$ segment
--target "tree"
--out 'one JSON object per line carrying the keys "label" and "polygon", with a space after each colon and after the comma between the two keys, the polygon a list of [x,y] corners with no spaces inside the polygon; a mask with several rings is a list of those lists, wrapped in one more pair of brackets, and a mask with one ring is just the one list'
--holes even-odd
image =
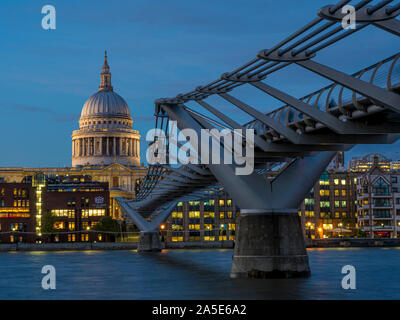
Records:
{"label": "tree", "polygon": [[108,216],[103,218],[93,227],[93,230],[101,232],[111,232],[115,233],[115,234],[106,234],[106,238],[110,241],[115,241],[115,235],[117,233],[120,232],[120,226],[117,220],[112,218]]}
{"label": "tree", "polygon": [[367,235],[364,231],[360,230],[358,230],[355,236],[357,238],[366,238],[367,236]]}
{"label": "tree", "polygon": [[43,239],[46,240],[48,241],[46,242],[51,242],[53,238],[54,235],[50,234],[54,232],[55,232],[54,226],[55,220],[56,222],[56,217],[53,216],[51,212],[46,212],[42,214],[42,229],[41,231],[43,235],[44,233]]}

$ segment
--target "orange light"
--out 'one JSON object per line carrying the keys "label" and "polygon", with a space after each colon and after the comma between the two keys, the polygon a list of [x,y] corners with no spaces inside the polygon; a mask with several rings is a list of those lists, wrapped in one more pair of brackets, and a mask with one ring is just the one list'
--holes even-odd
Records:
{"label": "orange light", "polygon": [[318,231],[321,232],[323,231],[322,228],[318,228]]}
{"label": "orange light", "polygon": [[166,226],[163,224],[160,226],[161,231],[162,230],[164,230]]}

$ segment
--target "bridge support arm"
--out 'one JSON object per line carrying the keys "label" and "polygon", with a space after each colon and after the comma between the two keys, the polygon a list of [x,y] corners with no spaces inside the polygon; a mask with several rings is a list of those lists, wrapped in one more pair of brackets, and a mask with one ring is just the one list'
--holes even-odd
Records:
{"label": "bridge support arm", "polygon": [[400,112],[400,95],[386,90],[362,80],[358,79],[339,71],[324,65],[311,60],[307,60],[303,61],[298,61],[295,63],[311,71],[342,85],[347,88],[365,96],[385,107],[386,107],[398,113]]}
{"label": "bridge support arm", "polygon": [[172,202],[166,207],[161,208],[161,212],[150,222],[143,218],[140,213],[135,210],[129,205],[125,199],[118,197],[120,198],[115,198],[121,206],[129,215],[135,224],[140,230],[140,234],[138,248],[138,252],[156,251],[160,251],[162,249],[162,245],[160,241],[160,236],[158,228],[169,216],[175,207],[177,203],[177,201]]}
{"label": "bridge support arm", "polygon": [[393,34],[400,36],[400,21],[396,19],[390,19],[392,20],[378,21],[373,23],[373,25]]}

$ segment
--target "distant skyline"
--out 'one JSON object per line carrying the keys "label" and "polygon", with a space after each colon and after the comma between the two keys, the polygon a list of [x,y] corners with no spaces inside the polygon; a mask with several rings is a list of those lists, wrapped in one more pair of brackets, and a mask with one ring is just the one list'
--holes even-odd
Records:
{"label": "distant skyline", "polygon": [[[180,0],[100,1],[56,0],[49,2],[3,0],[0,5],[0,30],[2,41],[0,56],[2,74],[0,81],[2,95],[0,103],[0,166],[62,167],[71,165],[71,133],[77,129],[81,110],[86,100],[97,91],[105,48],[107,49],[114,90],[128,102],[134,122],[134,128],[141,133],[141,156],[144,163],[146,146],[145,140],[146,132],[154,126],[154,100],[163,97],[173,97],[216,79],[223,73],[232,70],[253,58],[262,49],[271,47],[316,17],[318,8],[337,1],[313,0],[301,2],[290,0],[273,1],[261,0],[186,1]],[[316,60],[350,74],[400,51],[400,43],[389,33],[370,26],[368,32],[360,32],[318,53]],[[275,85],[297,97],[303,96],[329,83],[324,79],[297,67],[291,66],[268,79]],[[246,86],[235,89],[235,96],[267,113],[283,104]],[[393,159],[400,159],[399,142],[392,145],[359,145],[345,155],[346,163],[353,157],[375,152]],[[49,3],[56,8],[57,30],[43,30],[41,26],[41,7]],[[226,103],[215,96],[208,100],[226,112]],[[249,119],[238,112],[230,115],[240,122],[244,122]],[[375,44],[371,48],[371,38]]]}

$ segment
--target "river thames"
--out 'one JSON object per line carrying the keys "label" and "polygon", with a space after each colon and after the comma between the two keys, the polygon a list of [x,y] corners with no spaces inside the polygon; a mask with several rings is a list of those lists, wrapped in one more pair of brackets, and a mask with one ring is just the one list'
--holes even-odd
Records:
{"label": "river thames", "polygon": [[[165,250],[160,253],[138,254],[134,251],[26,252],[0,253],[0,299],[400,299],[400,248],[348,248],[328,249],[308,249],[312,274],[309,279],[261,280],[242,280],[229,278],[233,250]],[[341,286],[342,277],[341,268],[345,265],[353,265],[356,269],[357,288],[353,290],[344,290]],[[44,265],[53,265],[56,270],[56,290],[43,290],[41,286],[42,277],[41,270]]]}

